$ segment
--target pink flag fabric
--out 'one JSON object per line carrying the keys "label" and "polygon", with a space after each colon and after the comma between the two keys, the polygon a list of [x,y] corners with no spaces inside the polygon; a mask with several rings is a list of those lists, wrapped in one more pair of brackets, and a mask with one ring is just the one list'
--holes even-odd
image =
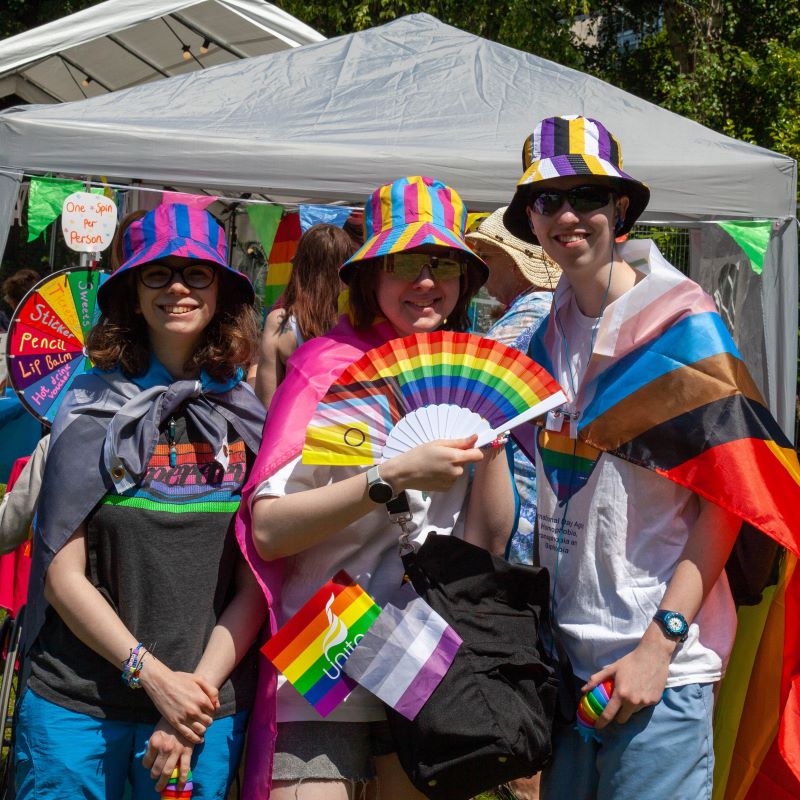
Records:
{"label": "pink flag fabric", "polygon": [[199,195],[177,192],[164,191],[161,203],[166,204],[181,204],[202,210],[215,202],[219,197],[211,195]]}

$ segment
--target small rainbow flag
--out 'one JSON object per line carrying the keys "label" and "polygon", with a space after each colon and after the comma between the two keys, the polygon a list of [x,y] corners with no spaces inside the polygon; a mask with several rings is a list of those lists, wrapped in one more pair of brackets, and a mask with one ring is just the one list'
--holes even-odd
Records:
{"label": "small rainbow flag", "polygon": [[291,272],[293,258],[302,234],[300,223],[300,217],[298,213],[290,213],[284,215],[278,227],[268,258],[268,266],[263,299],[265,308],[269,310],[278,299],[287,286]]}
{"label": "small rainbow flag", "polygon": [[340,571],[311,597],[304,605],[262,648],[263,653],[323,718],[344,700],[357,684],[342,672],[345,662],[382,610],[363,589],[344,571]]}

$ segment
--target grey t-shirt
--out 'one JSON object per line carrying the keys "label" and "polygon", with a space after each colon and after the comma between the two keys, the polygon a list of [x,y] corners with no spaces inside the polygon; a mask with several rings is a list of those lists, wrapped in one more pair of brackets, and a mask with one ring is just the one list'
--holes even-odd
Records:
{"label": "grey t-shirt", "polygon": [[[202,654],[214,626],[233,595],[235,569],[241,557],[233,529],[233,518],[252,456],[230,427],[228,468],[223,470],[213,459],[211,449],[182,417],[176,417],[177,465],[169,465],[169,444],[163,431],[142,483],[123,495],[108,493],[87,519],[87,576],[138,640],[173,670],[192,672]],[[121,665],[115,667],[80,641],[51,607],[44,625],[31,651],[30,689],[60,706],[97,717],[138,722],[156,722],[160,716],[146,692],[133,690],[121,682]],[[255,690],[257,654],[254,646],[220,689],[220,717],[251,707]]]}

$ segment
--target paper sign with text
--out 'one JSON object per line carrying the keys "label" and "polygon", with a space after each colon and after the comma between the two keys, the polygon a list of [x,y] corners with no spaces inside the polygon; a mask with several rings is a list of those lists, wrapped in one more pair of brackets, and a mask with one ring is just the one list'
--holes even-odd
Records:
{"label": "paper sign with text", "polygon": [[95,253],[105,250],[111,243],[117,224],[117,209],[115,203],[105,196],[86,192],[75,192],[65,199],[62,210],[62,229],[66,245],[74,251]]}

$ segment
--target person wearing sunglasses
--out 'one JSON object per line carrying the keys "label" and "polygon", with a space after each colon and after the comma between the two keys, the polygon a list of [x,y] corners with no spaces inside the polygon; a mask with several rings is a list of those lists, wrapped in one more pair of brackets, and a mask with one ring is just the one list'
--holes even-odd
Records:
{"label": "person wearing sunglasses", "polygon": [[[385,461],[377,468],[308,465],[300,460],[306,429],[318,402],[341,371],[365,352],[394,338],[446,329],[467,330],[469,301],[487,277],[487,267],[462,239],[467,213],[456,191],[437,180],[413,175],[379,187],[365,203],[365,244],[341,267],[340,276],[349,288],[349,311],[331,331],[302,345],[289,360],[287,375],[272,400],[261,450],[244,497],[238,528],[244,547],[274,606],[273,630],[288,621],[329,578],[343,568],[381,605],[400,588],[404,570],[397,551],[399,529],[389,518],[385,502],[406,490],[412,516],[412,540],[421,543],[428,532],[461,537],[486,548],[501,552],[513,525],[514,502],[509,471],[501,447],[487,452],[474,448],[474,437],[428,443]],[[282,677],[270,676],[261,693],[248,739],[247,780],[261,778],[261,791],[254,798],[266,797],[271,773],[273,800],[342,800],[361,796],[357,788],[377,781],[379,797],[391,800],[422,800],[398,764],[381,701],[359,686],[325,718]],[[277,721],[274,761],[270,774],[270,729]],[[468,496],[471,466],[475,473]]]}
{"label": "person wearing sunglasses", "polygon": [[[21,700],[16,755],[17,797],[25,800],[73,797],[149,799],[158,797],[176,768],[180,785],[195,798],[225,797],[237,768],[256,685],[255,637],[267,611],[260,589],[240,553],[233,529],[233,515],[260,440],[265,411],[243,378],[256,346],[257,330],[250,279],[228,266],[225,232],[208,212],[175,203],[124,219],[112,248],[112,262],[120,265],[98,290],[99,319],[86,338],[86,351],[95,368],[75,378],[54,421],[34,531],[32,565],[24,634],[30,674]],[[194,773],[193,787],[187,784],[190,767]]]}
{"label": "person wearing sunglasses", "polygon": [[[555,731],[553,761],[542,774],[541,798],[711,798],[714,757],[711,727],[714,685],[722,678],[734,641],[737,615],[724,567],[742,523],[722,482],[715,493],[699,489],[693,480],[667,479],[670,469],[660,455],[707,449],[708,424],[723,424],[711,414],[686,427],[667,421],[704,405],[708,385],[692,358],[698,342],[729,341],[709,296],[667,262],[650,240],[619,242],[642,214],[651,196],[648,187],[622,170],[621,145],[599,121],[579,116],[548,118],[539,123],[523,149],[525,171],[504,217],[507,228],[525,242],[538,243],[563,271],[550,313],[532,339],[529,355],[551,371],[567,395],[568,403],[550,414],[539,433],[536,450],[539,558],[551,573],[551,611],[583,693],[606,680],[614,680],[610,701],[595,724],[595,738],[585,742],[572,724]],[[668,363],[657,353],[671,352]]]}

